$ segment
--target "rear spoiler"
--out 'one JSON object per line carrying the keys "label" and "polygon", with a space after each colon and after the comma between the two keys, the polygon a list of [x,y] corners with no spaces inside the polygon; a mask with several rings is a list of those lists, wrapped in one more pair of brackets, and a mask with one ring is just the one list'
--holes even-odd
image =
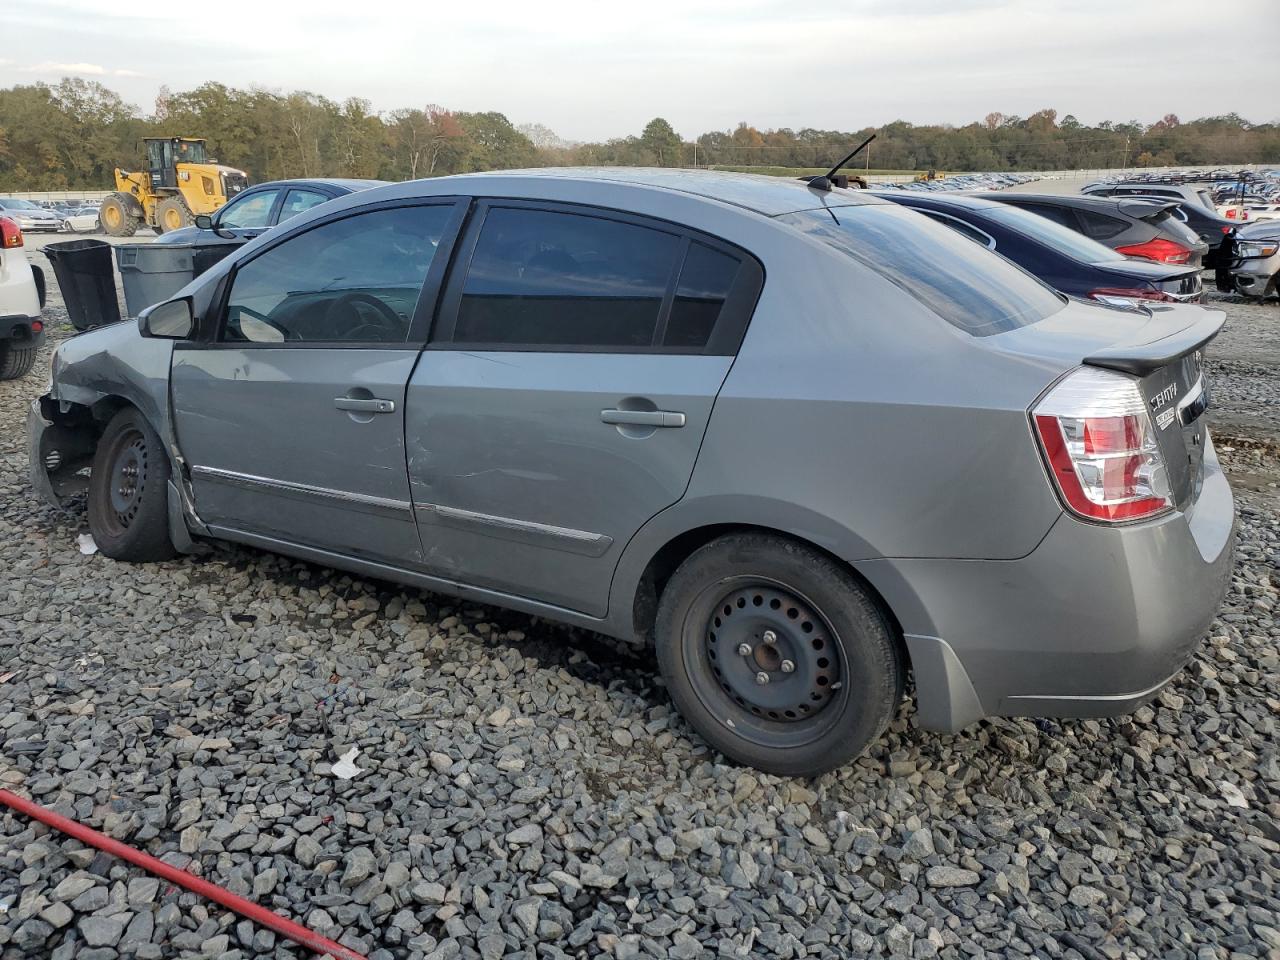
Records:
{"label": "rear spoiler", "polygon": [[1143,377],[1204,346],[1219,334],[1225,322],[1225,315],[1223,311],[1194,308],[1199,316],[1190,323],[1170,331],[1174,317],[1161,316],[1166,313],[1182,314],[1181,309],[1166,307],[1149,307],[1153,319],[1141,329],[1138,340],[1113,344],[1083,359],[1083,364],[1110,369]]}
{"label": "rear spoiler", "polygon": [[1162,198],[1133,197],[1117,198],[1120,212],[1138,219],[1147,219],[1155,216],[1162,212],[1179,207],[1179,202]]}

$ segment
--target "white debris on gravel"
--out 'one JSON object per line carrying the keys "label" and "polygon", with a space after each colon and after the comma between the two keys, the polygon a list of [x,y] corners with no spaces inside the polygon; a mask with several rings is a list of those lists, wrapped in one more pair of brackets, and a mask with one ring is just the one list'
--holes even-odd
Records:
{"label": "white debris on gravel", "polygon": [[[216,547],[206,556],[137,567],[79,554],[74,539],[84,520],[35,502],[26,475],[25,408],[47,379],[48,350],[27,379],[0,385],[0,670],[17,674],[0,689],[0,784],[339,939],[372,959],[539,957],[1002,957],[1233,960],[1280,951],[1280,684],[1277,680],[1280,450],[1274,413],[1280,394],[1280,308],[1228,302],[1232,324],[1212,353],[1215,409],[1236,450],[1225,458],[1240,502],[1238,561],[1227,603],[1191,665],[1148,706],[1117,720],[986,722],[952,737],[916,731],[907,708],[866,758],[810,783],[730,767],[692,736],[654,680],[653,658],[533,620],[238,548]],[[262,928],[6,810],[0,824],[0,959],[89,960],[308,956]],[[318,773],[331,758],[358,749],[367,769],[351,781]],[[1234,806],[1223,783],[1248,804]]]}

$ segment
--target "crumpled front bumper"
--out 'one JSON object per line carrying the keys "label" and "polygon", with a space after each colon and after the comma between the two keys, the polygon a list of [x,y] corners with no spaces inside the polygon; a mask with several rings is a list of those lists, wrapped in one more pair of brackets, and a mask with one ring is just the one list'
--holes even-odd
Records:
{"label": "crumpled front bumper", "polygon": [[69,500],[87,490],[88,478],[82,470],[90,464],[95,447],[96,437],[88,424],[55,422],[53,411],[58,403],[46,394],[33,402],[28,412],[27,424],[30,480],[38,496],[53,506],[66,509]]}

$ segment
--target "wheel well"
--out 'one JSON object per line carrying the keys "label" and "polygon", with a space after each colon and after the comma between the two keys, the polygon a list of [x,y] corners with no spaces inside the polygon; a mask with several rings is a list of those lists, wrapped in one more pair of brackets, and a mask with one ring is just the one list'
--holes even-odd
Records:
{"label": "wheel well", "polygon": [[890,607],[876,588],[845,561],[820,545],[773,528],[750,524],[716,524],[693,529],[676,536],[657,551],[646,566],[641,576],[633,604],[634,635],[647,644],[652,644],[659,599],[667,582],[680,564],[699,548],[728,533],[747,532],[764,533],[794,541],[821,552],[836,562],[860,584],[879,607],[888,622],[905,664],[910,665],[909,653],[900,623]]}

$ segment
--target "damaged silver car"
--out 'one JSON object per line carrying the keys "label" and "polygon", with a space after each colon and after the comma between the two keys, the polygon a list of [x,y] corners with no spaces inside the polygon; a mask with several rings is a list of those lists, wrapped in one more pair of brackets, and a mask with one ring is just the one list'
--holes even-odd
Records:
{"label": "damaged silver car", "polygon": [[1232,563],[1233,500],[1203,418],[1208,395],[1201,351],[1223,325],[1222,313],[1172,303],[1124,309],[1069,300],[981,245],[905,207],[837,186],[705,172],[613,169],[462,176],[391,185],[336,199],[261,235],[139,319],[70,338],[56,351],[51,388],[29,415],[33,483],[55,503],[87,488],[90,529],[105,555],[135,561],[163,558],[203,537],[235,541],[351,571],[517,609],[653,646],[669,692],[691,726],[728,757],[782,774],[816,774],[856,757],[894,717],[910,670],[922,726],[954,731],[988,715],[1114,716],[1147,701],[1189,658],[1222,600]]}

